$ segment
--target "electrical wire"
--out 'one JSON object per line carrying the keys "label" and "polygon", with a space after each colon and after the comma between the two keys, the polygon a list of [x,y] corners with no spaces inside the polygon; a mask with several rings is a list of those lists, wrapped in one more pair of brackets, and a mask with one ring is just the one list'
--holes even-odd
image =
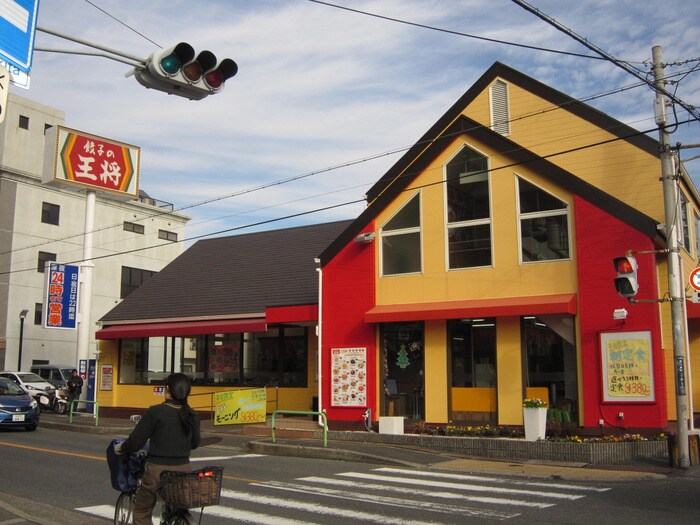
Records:
{"label": "electrical wire", "polygon": [[[366,199],[358,199],[301,212],[280,217],[225,229],[175,241],[170,241],[151,246],[143,247],[93,257],[89,260],[97,260],[139,252],[164,246],[171,245],[175,242],[187,242],[214,236],[281,221],[363,202]],[[622,140],[626,140],[655,131],[659,128],[652,128],[648,130],[635,132],[630,134],[564,150],[539,157],[530,160],[512,163],[494,168],[489,168],[485,173],[490,173],[527,164],[537,161],[588,149]],[[413,191],[417,189],[446,184],[446,179],[410,188],[401,191]],[[0,275],[5,275],[37,270],[35,265],[29,268],[0,272]],[[387,185],[389,186],[404,177],[415,177],[419,172],[405,172]],[[85,259],[78,259],[64,264],[76,264],[87,261]]]}
{"label": "electrical wire", "polygon": [[[245,189],[180,207],[176,209],[146,214],[142,218],[138,218],[133,222],[139,222],[169,214],[179,212],[212,203],[262,190],[271,187],[281,185],[310,177],[316,175],[367,162],[406,151],[415,145],[428,145],[432,140],[417,142],[409,146],[405,146],[334,165],[295,176],[267,183],[251,188]],[[642,81],[638,83],[624,86],[571,101],[548,108],[524,114],[511,118],[508,122],[510,123],[565,108],[571,105],[592,100],[619,93],[645,85]],[[6,252],[0,252],[0,256],[34,248],[45,246],[52,243],[66,241],[84,236],[85,232],[81,232],[60,238],[52,239],[21,247],[15,247],[11,250]],[[94,229],[93,233],[124,226],[122,222]],[[478,125],[482,128],[487,126]]]}
{"label": "electrical wire", "polygon": [[96,4],[89,0],[83,0],[87,3],[104,14],[111,18],[117,22],[143,38],[157,47],[161,48],[163,47],[145,35],[123,21],[119,19],[101,7],[97,6]]}
{"label": "electrical wire", "polygon": [[388,21],[420,28],[444,33],[459,36],[500,44],[540,51],[598,60],[605,60],[603,57],[552,49],[508,41],[480,36],[418,23],[378,14],[332,3],[320,0],[307,0],[310,2],[350,12]]}

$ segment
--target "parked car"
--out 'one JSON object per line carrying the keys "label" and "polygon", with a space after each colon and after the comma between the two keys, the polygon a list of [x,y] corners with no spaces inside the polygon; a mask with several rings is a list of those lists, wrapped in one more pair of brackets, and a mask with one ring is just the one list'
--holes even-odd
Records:
{"label": "parked car", "polygon": [[6,371],[2,371],[0,374],[0,378],[6,378],[21,386],[28,391],[36,390],[45,391],[48,389],[52,391],[56,390],[54,386],[35,373],[28,372]]}
{"label": "parked car", "polygon": [[65,365],[41,364],[43,365],[32,365],[30,371],[38,375],[56,387],[61,388],[65,387],[67,382],[71,376],[72,371],[76,368],[75,366]]}
{"label": "parked car", "polygon": [[34,431],[38,426],[40,415],[40,411],[37,403],[26,390],[11,380],[4,377],[0,377],[0,428],[7,427],[23,427],[28,431]]}

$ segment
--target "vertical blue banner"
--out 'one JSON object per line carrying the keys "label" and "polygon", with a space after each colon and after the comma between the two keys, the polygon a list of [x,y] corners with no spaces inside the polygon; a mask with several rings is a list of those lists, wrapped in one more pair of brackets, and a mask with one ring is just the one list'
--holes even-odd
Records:
{"label": "vertical blue banner", "polygon": [[55,263],[50,263],[47,269],[47,282],[44,309],[44,320],[43,327],[48,328],[73,329],[77,328],[79,273],[79,267],[75,266]]}

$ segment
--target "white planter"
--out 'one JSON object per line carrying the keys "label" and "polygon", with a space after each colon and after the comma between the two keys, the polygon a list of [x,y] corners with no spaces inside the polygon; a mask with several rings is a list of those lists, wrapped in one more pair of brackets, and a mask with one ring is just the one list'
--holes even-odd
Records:
{"label": "white planter", "polygon": [[395,434],[399,435],[404,434],[404,417],[399,417],[391,416],[386,417],[382,416],[383,417],[379,417],[379,434]]}
{"label": "white planter", "polygon": [[531,408],[523,407],[524,421],[525,439],[529,441],[536,441],[540,439],[545,439],[546,431],[547,409],[546,407],[540,408]]}

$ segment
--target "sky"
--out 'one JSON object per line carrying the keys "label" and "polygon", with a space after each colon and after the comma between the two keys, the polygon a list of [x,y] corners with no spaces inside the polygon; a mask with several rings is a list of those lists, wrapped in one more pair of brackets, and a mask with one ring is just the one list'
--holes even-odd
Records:
{"label": "sky", "polygon": [[[141,147],[140,188],[193,218],[185,229],[189,241],[209,235],[233,234],[353,218],[362,211],[365,191],[497,60],[588,104],[637,129],[653,129],[653,91],[634,76],[606,60],[576,56],[597,54],[511,0],[335,0],[329,3],[377,15],[372,16],[309,0],[40,0],[38,26],[142,58],[182,41],[236,61],[240,70],[219,93],[196,102],[142,87],[129,73],[132,67],[114,60],[83,55],[35,51],[29,91],[11,85],[13,93],[64,111],[68,127]],[[651,46],[662,45],[665,62],[677,63],[664,71],[679,82],[668,87],[685,103],[700,107],[700,11],[695,0],[667,0],[663,5],[647,0],[530,0],[532,5],[612,56],[650,73]],[[34,47],[57,50],[96,51],[38,30]],[[671,136],[671,143],[699,144],[699,123],[680,124]],[[698,186],[700,179],[700,159],[685,164]],[[683,150],[682,159],[700,155],[698,149]],[[687,121],[689,114],[678,107],[677,121]],[[483,38],[547,49],[543,50],[489,41]]]}

